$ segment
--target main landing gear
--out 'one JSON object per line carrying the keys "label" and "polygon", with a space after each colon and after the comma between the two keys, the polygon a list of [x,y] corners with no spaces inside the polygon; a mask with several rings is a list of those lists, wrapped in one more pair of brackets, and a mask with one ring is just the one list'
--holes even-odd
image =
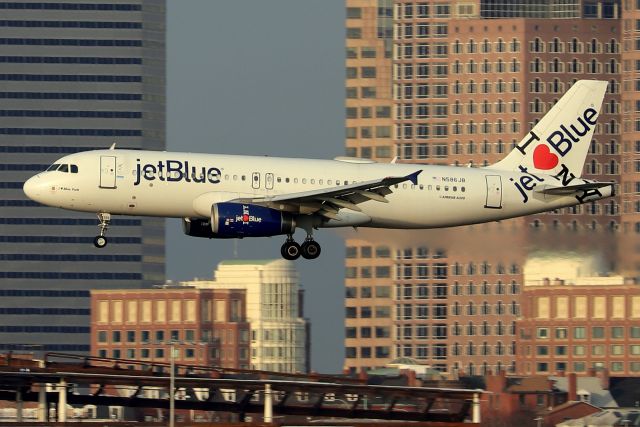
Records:
{"label": "main landing gear", "polygon": [[94,238],[94,246],[98,248],[103,248],[107,245],[108,241],[105,235],[107,229],[109,225],[111,217],[109,213],[98,213],[97,215],[100,222],[99,225],[99,235]]}
{"label": "main landing gear", "polygon": [[301,254],[304,259],[315,259],[321,254],[321,246],[315,241],[311,235],[307,236],[307,237],[301,246],[295,241],[290,233],[281,248],[281,253],[282,257],[288,260],[297,260]]}

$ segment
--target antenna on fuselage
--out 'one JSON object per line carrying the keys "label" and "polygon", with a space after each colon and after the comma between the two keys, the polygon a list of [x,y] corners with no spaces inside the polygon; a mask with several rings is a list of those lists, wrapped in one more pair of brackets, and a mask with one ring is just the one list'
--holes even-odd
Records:
{"label": "antenna on fuselage", "polygon": [[116,145],[116,142],[114,142],[109,148],[109,150],[114,150]]}

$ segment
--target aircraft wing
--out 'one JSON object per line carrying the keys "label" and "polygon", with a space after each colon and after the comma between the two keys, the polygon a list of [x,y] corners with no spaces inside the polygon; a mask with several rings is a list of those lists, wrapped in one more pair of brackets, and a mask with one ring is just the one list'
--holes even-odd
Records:
{"label": "aircraft wing", "polygon": [[581,184],[573,185],[569,185],[561,187],[547,187],[539,190],[540,193],[554,195],[569,195],[574,193],[578,191],[603,188],[613,184],[609,182],[588,182]]}
{"label": "aircraft wing", "polygon": [[387,203],[385,196],[392,193],[390,186],[408,181],[416,185],[418,176],[422,171],[422,169],[405,176],[389,177],[322,189],[263,197],[235,199],[236,202],[256,204],[280,210],[295,211],[304,214],[317,213],[331,219],[337,219],[337,213],[340,209],[344,208],[356,211],[361,211],[357,204],[372,200]]}

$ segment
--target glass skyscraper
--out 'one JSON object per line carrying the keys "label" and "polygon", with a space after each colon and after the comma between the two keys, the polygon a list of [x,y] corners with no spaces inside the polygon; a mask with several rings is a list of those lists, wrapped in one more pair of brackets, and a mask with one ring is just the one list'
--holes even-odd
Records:
{"label": "glass skyscraper", "polygon": [[163,150],[165,144],[165,0],[85,0],[79,1],[0,2],[0,351],[30,349],[40,351],[89,352],[89,289],[138,288],[164,281],[164,223],[162,219],[128,217],[113,218],[109,232],[110,245],[100,250],[91,244],[98,231],[96,216],[46,207],[27,199],[21,190],[24,181],[64,155],[81,151],[108,147],[115,142],[119,148]]}

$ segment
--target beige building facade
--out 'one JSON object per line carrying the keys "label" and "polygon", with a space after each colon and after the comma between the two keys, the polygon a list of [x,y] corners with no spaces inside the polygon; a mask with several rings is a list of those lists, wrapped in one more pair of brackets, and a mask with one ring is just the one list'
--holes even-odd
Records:
{"label": "beige building facade", "polygon": [[197,280],[180,283],[186,286],[192,286],[202,289],[240,289],[246,292],[247,319],[251,325],[250,340],[251,344],[250,369],[286,372],[308,372],[310,368],[310,324],[303,316],[303,294],[299,281],[299,277],[292,262],[284,260],[229,260],[220,262],[215,272],[213,280]]}
{"label": "beige building facade", "polygon": [[[568,249],[599,248],[608,270],[628,278],[638,277],[637,219],[640,159],[636,106],[636,52],[640,52],[640,13],[635,2],[605,1],[545,2],[374,0],[346,0],[346,42],[346,154],[384,161],[472,166],[488,165],[503,157],[548,110],[577,79],[607,79],[609,86],[583,174],[584,178],[618,182],[616,197],[554,212],[492,224],[444,230],[401,232],[392,231],[360,232],[347,239],[345,319],[345,368],[352,370],[381,366],[396,357],[409,356],[445,371],[460,370],[471,374],[498,369],[516,370],[516,322],[522,314],[523,265],[537,249]],[[386,105],[391,108],[391,119],[362,118],[362,107]],[[368,137],[377,124],[391,125],[391,138]],[[376,59],[363,57],[362,53],[376,51]],[[361,87],[376,87],[374,97]]]}

